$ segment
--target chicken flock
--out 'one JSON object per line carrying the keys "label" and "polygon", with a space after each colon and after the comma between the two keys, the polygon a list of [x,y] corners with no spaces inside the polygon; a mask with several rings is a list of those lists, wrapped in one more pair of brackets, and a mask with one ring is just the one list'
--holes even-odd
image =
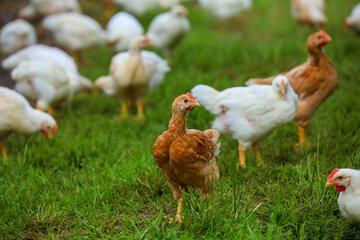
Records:
{"label": "chicken flock", "polygon": [[[8,23],[0,30],[0,50],[6,57],[1,64],[3,68],[11,72],[12,79],[16,82],[14,91],[0,86],[0,155],[5,160],[9,157],[5,144],[6,137],[11,133],[28,134],[39,132],[50,139],[54,137],[58,128],[55,118],[55,109],[70,102],[78,91],[91,91],[95,88],[119,100],[120,110],[119,120],[131,118],[142,122],[145,118],[145,104],[148,93],[160,85],[171,68],[171,64],[176,48],[192,30],[188,17],[189,11],[177,0],[109,0],[103,1],[107,22],[105,30],[95,19],[82,13],[78,0],[31,0],[29,4],[18,11],[19,19]],[[308,56],[306,62],[288,70],[267,78],[252,78],[247,81],[245,86],[235,86],[220,91],[206,85],[196,85],[187,93],[176,97],[171,106],[172,115],[167,130],[158,136],[153,147],[153,155],[158,166],[165,177],[178,204],[175,221],[182,223],[183,219],[183,191],[187,192],[190,187],[198,188],[204,196],[215,195],[216,185],[220,180],[220,172],[215,159],[220,153],[220,134],[227,134],[238,141],[239,167],[246,168],[246,151],[252,147],[258,164],[264,164],[258,143],[275,129],[294,120],[297,124],[298,132],[298,140],[297,147],[310,147],[307,131],[312,116],[322,103],[336,90],[338,83],[336,68],[329,57],[325,53],[324,48],[333,39],[327,32],[321,30],[309,36],[306,45]],[[327,178],[326,187],[334,186],[339,193],[338,204],[343,217],[350,223],[360,223],[360,172],[356,170],[335,168]],[[113,49],[114,55],[111,60],[108,75],[99,77],[94,83],[79,73],[78,66],[85,64],[84,49],[106,44]],[[291,13],[299,23],[314,26],[324,27],[328,20],[325,14],[325,2],[321,0],[291,0]],[[199,4],[218,21],[228,21],[252,7],[252,0],[198,0]],[[215,117],[211,128],[204,131],[186,128],[186,116],[196,107],[201,105]],[[360,34],[360,3],[353,10],[344,23],[345,27]],[[154,18],[146,31],[136,18],[155,8],[167,8],[168,10]],[[48,46],[37,42],[43,34],[49,35],[54,46]],[[153,47],[159,50],[161,56],[145,48]],[[120,6],[124,11],[116,13],[116,5]],[[35,28],[30,22],[39,23]]]}

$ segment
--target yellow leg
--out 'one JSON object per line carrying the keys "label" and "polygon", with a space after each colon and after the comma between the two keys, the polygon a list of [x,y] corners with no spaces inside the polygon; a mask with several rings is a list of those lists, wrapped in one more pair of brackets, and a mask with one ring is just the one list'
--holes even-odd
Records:
{"label": "yellow leg", "polygon": [[259,145],[256,143],[255,142],[252,146],[253,151],[255,152],[256,160],[257,164],[262,165],[260,164],[264,164],[263,163],[262,157]]}
{"label": "yellow leg", "polygon": [[7,150],[6,147],[5,147],[3,142],[1,140],[0,142],[0,153],[3,159],[6,160],[7,160],[8,156],[7,154]]}
{"label": "yellow leg", "polygon": [[246,164],[245,165],[246,159],[246,149],[244,147],[239,144],[238,148],[239,156],[239,160],[240,166],[241,168],[245,168]]}
{"label": "yellow leg", "polygon": [[116,10],[116,7],[113,0],[106,0],[105,3],[105,8],[104,15],[106,19],[107,22],[114,14]]}
{"label": "yellow leg", "polygon": [[47,111],[50,115],[54,116],[56,113],[57,112],[53,109],[55,108],[49,107]]}
{"label": "yellow leg", "polygon": [[178,201],[178,205],[176,215],[176,220],[178,223],[182,223],[183,221],[183,201],[182,196]]}
{"label": "yellow leg", "polygon": [[121,103],[120,114],[118,118],[118,120],[122,120],[127,119],[129,118],[129,114],[130,102],[127,100],[121,100]]}
{"label": "yellow leg", "polygon": [[136,119],[140,121],[143,121],[145,119],[144,110],[144,106],[143,101],[142,99],[138,99],[136,102],[137,112]]}
{"label": "yellow leg", "polygon": [[298,126],[298,144],[297,144],[299,147],[304,146],[308,144],[306,130],[307,129],[300,126]]}

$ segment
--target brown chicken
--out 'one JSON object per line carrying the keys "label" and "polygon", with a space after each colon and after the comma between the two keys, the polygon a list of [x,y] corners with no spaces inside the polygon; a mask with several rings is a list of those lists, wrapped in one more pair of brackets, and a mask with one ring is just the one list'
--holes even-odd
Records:
{"label": "brown chicken", "polygon": [[[299,97],[298,106],[295,119],[298,126],[298,145],[303,146],[308,144],[306,130],[309,126],[311,117],[319,106],[324,101],[333,93],[337,86],[337,73],[333,64],[323,51],[323,47],[332,39],[326,32],[322,30],[313,34],[308,37],[307,46],[309,56],[307,61],[303,64],[298,66],[287,72],[282,74],[288,77],[293,88]],[[274,77],[270,77],[265,79],[252,79],[247,82],[246,85],[257,84],[271,84]]]}
{"label": "brown chicken", "polygon": [[217,155],[219,146],[218,142],[220,134],[216,130],[210,129],[203,132],[198,130],[190,129],[186,129],[186,119],[188,112],[200,105],[195,98],[189,93],[180,96],[175,99],[172,105],[172,117],[170,121],[168,130],[162,133],[157,139],[153,149],[153,153],[157,164],[165,176],[168,182],[174,197],[178,202],[176,217],[176,221],[181,223],[183,218],[182,216],[183,202],[181,190],[187,191],[189,186],[199,188],[203,195],[207,196],[208,193],[215,194],[215,183],[219,180],[220,176],[215,157]]}

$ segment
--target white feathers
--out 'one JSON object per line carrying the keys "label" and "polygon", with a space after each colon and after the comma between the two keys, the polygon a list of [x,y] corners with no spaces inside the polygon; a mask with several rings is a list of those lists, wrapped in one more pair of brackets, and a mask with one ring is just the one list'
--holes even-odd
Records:
{"label": "white feathers", "polygon": [[169,54],[172,49],[176,47],[176,46],[186,34],[186,33],[190,31],[190,23],[186,17],[188,11],[184,7],[180,5],[175,5],[169,12],[163,13],[157,16],[151,23],[148,30],[147,35],[152,41],[153,46],[162,50],[165,51],[165,54]]}
{"label": "white feathers", "polygon": [[23,134],[29,134],[40,130],[42,126],[47,125],[45,126],[56,127],[56,122],[53,117],[46,113],[33,109],[24,97],[14,91],[4,87],[0,87],[0,133],[12,132],[12,131]]}
{"label": "white feathers", "polygon": [[74,93],[82,89],[88,89],[92,87],[92,85],[90,81],[80,75],[74,62],[70,56],[60,49],[43,45],[32,45],[8,57],[2,62],[2,66],[6,69],[12,69],[12,78],[17,81],[15,89],[30,99],[35,100],[40,108],[46,110],[53,102],[60,100],[70,100]]}
{"label": "white feathers", "polygon": [[324,0],[292,0],[291,8],[293,17],[299,21],[304,23],[311,24],[324,24],[328,21],[324,13],[325,3],[324,5]]}
{"label": "white feathers", "polygon": [[346,25],[350,27],[351,27],[358,32],[360,32],[360,4],[357,4],[353,9],[349,17],[347,17],[346,21]]}
{"label": "white feathers", "polygon": [[[168,65],[165,60],[164,60],[156,54],[152,52],[143,50],[141,53],[141,60],[143,63],[148,76],[149,76],[149,90],[153,89],[161,83],[164,78],[165,74],[170,71],[170,67]],[[128,51],[124,53],[120,53],[114,56],[111,63],[110,70],[111,75],[117,83],[117,85],[124,86],[128,85],[130,80],[129,80],[124,77],[129,75],[128,71],[129,71],[128,65],[131,55]]]}
{"label": "white feathers", "polygon": [[243,11],[250,9],[252,5],[252,0],[199,0],[199,4],[210,12],[214,17],[222,20],[226,20],[230,18],[234,17],[238,15]]}
{"label": "white feathers", "polygon": [[38,16],[44,16],[66,12],[79,12],[81,11],[80,6],[78,2],[78,0],[60,0],[62,1],[56,0],[31,0],[29,5],[26,6],[19,10],[19,16],[23,18],[28,19],[34,18]]}
{"label": "white feathers", "polygon": [[0,45],[1,51],[5,54],[11,54],[23,48],[36,43],[37,39],[35,29],[27,21],[20,19],[7,23],[1,30],[0,33]]}
{"label": "white feathers", "polygon": [[143,35],[144,31],[141,25],[135,17],[125,12],[119,12],[112,17],[107,25],[107,42],[112,45],[114,49],[118,52],[127,50],[132,40],[139,36]]}
{"label": "white feathers", "polygon": [[[286,77],[282,76],[278,76],[273,82],[272,86],[256,85],[248,87],[233,87],[220,92],[207,86],[199,85],[192,89],[192,94],[196,97],[200,104],[206,108],[210,112],[217,116],[213,124],[213,128],[221,132],[230,134],[233,138],[237,139],[242,146],[246,148],[255,142],[275,128],[292,120],[295,114],[297,106],[297,97],[290,85]],[[280,88],[279,82],[283,82],[286,92],[283,96],[280,92]]]}
{"label": "white feathers", "polygon": [[61,46],[69,50],[74,51],[79,50],[103,43],[105,40],[106,35],[100,24],[93,19],[85,15],[79,13],[73,12],[75,13],[63,13],[49,16],[45,17],[41,25],[46,29],[51,32],[57,45]]}

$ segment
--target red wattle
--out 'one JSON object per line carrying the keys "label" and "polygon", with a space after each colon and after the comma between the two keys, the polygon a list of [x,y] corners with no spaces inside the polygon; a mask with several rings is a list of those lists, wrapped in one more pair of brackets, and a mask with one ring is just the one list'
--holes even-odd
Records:
{"label": "red wattle", "polygon": [[343,186],[338,185],[334,184],[334,189],[335,187],[336,191],[340,192],[345,191],[346,188]]}

